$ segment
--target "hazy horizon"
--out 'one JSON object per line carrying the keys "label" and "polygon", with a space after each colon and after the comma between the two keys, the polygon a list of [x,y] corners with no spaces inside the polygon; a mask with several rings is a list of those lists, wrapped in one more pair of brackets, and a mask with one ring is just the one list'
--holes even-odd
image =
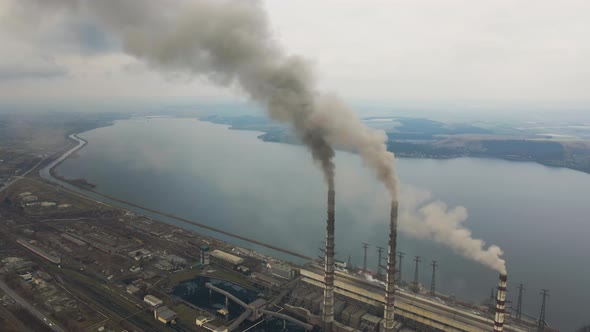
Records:
{"label": "hazy horizon", "polygon": [[[315,72],[318,88],[337,95],[363,113],[371,105],[437,113],[515,114],[531,115],[574,111],[582,115],[588,112],[590,81],[590,43],[585,32],[590,30],[590,4],[583,1],[554,2],[550,1],[498,1],[490,2],[454,0],[442,4],[432,0],[413,2],[397,2],[379,1],[370,7],[361,1],[299,1],[291,3],[275,0],[255,1],[265,13],[272,38],[287,55],[301,55]],[[163,74],[156,72],[144,61],[126,52],[127,47],[108,22],[86,1],[24,1],[9,0],[0,4],[0,40],[4,47],[0,59],[0,96],[4,102],[43,102],[116,99],[191,98],[203,103],[240,102],[246,100],[242,90],[233,84],[227,89],[179,69]],[[175,6],[189,6],[200,1],[177,1],[166,4],[174,10]],[[145,8],[158,3],[147,2]],[[78,7],[66,6],[78,2]]]}

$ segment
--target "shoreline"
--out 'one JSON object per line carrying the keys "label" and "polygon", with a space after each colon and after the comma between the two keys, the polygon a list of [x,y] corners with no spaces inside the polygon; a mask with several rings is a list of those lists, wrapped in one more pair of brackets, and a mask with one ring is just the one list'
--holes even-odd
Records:
{"label": "shoreline", "polygon": [[[256,245],[311,262],[314,258],[302,254],[254,239],[246,237],[208,225],[172,214],[149,208],[101,193],[91,188],[83,187],[59,178],[62,176],[55,176],[55,168],[67,159],[71,155],[85,146],[88,142],[76,136],[78,134],[71,134],[70,138],[78,141],[78,145],[67,151],[58,158],[40,170],[39,173],[40,178],[51,183],[59,186],[76,194],[108,206],[121,209],[129,210],[129,207],[136,209],[134,212],[144,215],[146,217],[153,218],[145,213],[146,211],[157,216],[169,218],[186,225],[195,226],[204,229],[252,244]],[[177,226],[179,225],[171,223],[161,218],[155,218],[155,219],[161,222]]]}
{"label": "shoreline", "polygon": [[[536,160],[526,156],[496,156],[483,153],[479,154],[475,152],[464,154],[460,154],[464,152],[457,152],[456,154],[442,155],[438,155],[426,154],[422,155],[411,152],[397,152],[388,148],[388,151],[394,153],[397,158],[414,159],[449,160],[463,158],[475,158],[516,162],[529,162],[551,168],[567,169],[584,173],[590,175],[590,168],[576,167],[574,165],[560,164],[560,161],[550,161]],[[284,141],[280,139],[269,139],[268,136],[271,132],[262,128],[247,128],[237,125],[220,121],[215,121],[214,119],[200,118],[196,118],[200,121],[227,126],[229,130],[249,131],[253,132],[260,133],[257,137],[260,141],[267,143],[276,143],[301,146],[301,142],[289,141]],[[385,145],[394,144],[404,144],[409,143],[404,141],[388,140]],[[506,138],[509,141],[534,141],[525,138],[511,139]]]}

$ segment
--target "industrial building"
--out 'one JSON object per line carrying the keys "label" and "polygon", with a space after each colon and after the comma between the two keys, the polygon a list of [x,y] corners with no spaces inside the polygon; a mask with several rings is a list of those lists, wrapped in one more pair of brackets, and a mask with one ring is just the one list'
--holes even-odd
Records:
{"label": "industrial building", "polygon": [[165,306],[163,306],[154,309],[154,318],[160,322],[164,324],[173,323],[177,317],[177,313]]}
{"label": "industrial building", "polygon": [[176,266],[183,266],[187,264],[187,263],[186,259],[183,258],[173,254],[169,254],[165,256],[164,259],[170,263]]}
{"label": "industrial building", "polygon": [[230,254],[220,250],[217,249],[212,251],[211,250],[210,257],[215,259],[220,263],[230,266],[232,268],[241,264],[244,262],[244,259],[240,257]]}
{"label": "industrial building", "polygon": [[271,271],[272,275],[282,278],[290,280],[294,278],[295,274],[295,270],[288,265],[283,263],[274,263],[271,267]]}
{"label": "industrial building", "polygon": [[57,256],[48,253],[44,250],[22,239],[17,239],[17,243],[24,247],[43,258],[51,262],[56,264],[60,264],[61,262],[61,258]]}
{"label": "industrial building", "polygon": [[148,259],[152,257],[152,253],[149,250],[145,249],[142,249],[144,248],[129,252],[128,255],[138,261],[142,259]]}
{"label": "industrial building", "polygon": [[[400,323],[417,328],[428,328],[445,331],[491,331],[494,326],[494,320],[487,317],[476,315],[471,311],[450,306],[432,299],[396,288],[395,312],[396,318],[396,327]],[[383,295],[384,289],[380,283],[376,283],[345,273],[336,271],[335,275],[334,286],[335,293],[334,312],[335,321],[347,326],[365,331],[379,331],[377,323],[382,322],[385,299]],[[306,308],[312,314],[320,314],[323,309],[319,301],[324,284],[324,275],[320,266],[311,263],[306,265],[300,270],[302,284],[293,291],[288,304],[294,307]],[[523,332],[528,330],[514,325],[504,325],[504,330]]]}
{"label": "industrial building", "polygon": [[201,245],[203,246],[200,246],[200,263],[203,265],[208,265],[209,263],[209,255],[210,257],[209,250],[210,250],[209,246],[205,245]]}
{"label": "industrial building", "polygon": [[62,237],[67,240],[77,245],[78,246],[85,246],[86,244],[86,243],[78,239],[71,235],[66,233],[62,233],[61,236]]}
{"label": "industrial building", "polygon": [[144,302],[151,306],[152,307],[156,307],[160,306],[163,302],[162,300],[152,295],[146,295],[144,298]]}

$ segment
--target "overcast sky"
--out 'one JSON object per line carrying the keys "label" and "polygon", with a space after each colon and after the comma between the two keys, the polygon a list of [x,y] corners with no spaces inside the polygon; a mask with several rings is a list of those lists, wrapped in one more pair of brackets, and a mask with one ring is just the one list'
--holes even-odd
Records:
{"label": "overcast sky", "polygon": [[[471,105],[534,105],[540,107],[572,107],[583,109],[590,103],[590,1],[584,0],[408,0],[404,1],[328,0],[267,0],[263,2],[275,37],[286,51],[304,56],[313,63],[321,89],[338,95],[348,101],[367,103],[433,105],[448,103]],[[24,13],[17,4],[28,0],[1,0],[0,6],[0,97],[4,100],[42,100],[49,97],[61,99],[110,96],[144,97],[192,96],[204,100],[235,100],[240,98],[240,90],[219,88],[201,78],[192,79],[187,75],[164,75],[152,71],[140,61],[123,53],[116,37],[106,34],[82,17],[73,17],[66,12],[46,10],[52,14]]]}

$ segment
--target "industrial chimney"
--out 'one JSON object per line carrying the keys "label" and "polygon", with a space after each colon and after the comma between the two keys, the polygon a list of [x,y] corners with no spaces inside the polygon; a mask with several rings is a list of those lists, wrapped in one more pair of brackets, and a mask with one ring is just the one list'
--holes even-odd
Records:
{"label": "industrial chimney", "polygon": [[392,332],[394,328],[394,308],[395,286],[395,277],[396,247],[397,229],[398,207],[397,201],[392,201],[391,205],[390,220],[390,232],[389,239],[388,258],[386,276],[385,304],[383,326],[383,332]]}
{"label": "industrial chimney", "polygon": [[507,278],[507,274],[500,274],[499,279],[498,290],[496,300],[496,309],[494,323],[494,327],[493,332],[502,332],[504,327],[503,327],[505,319],[505,307]]}
{"label": "industrial chimney", "polygon": [[324,332],[332,332],[332,326],[334,319],[334,250],[335,208],[335,191],[331,188],[328,192],[328,202],[326,238],[324,275],[325,281],[323,312],[323,316]]}

